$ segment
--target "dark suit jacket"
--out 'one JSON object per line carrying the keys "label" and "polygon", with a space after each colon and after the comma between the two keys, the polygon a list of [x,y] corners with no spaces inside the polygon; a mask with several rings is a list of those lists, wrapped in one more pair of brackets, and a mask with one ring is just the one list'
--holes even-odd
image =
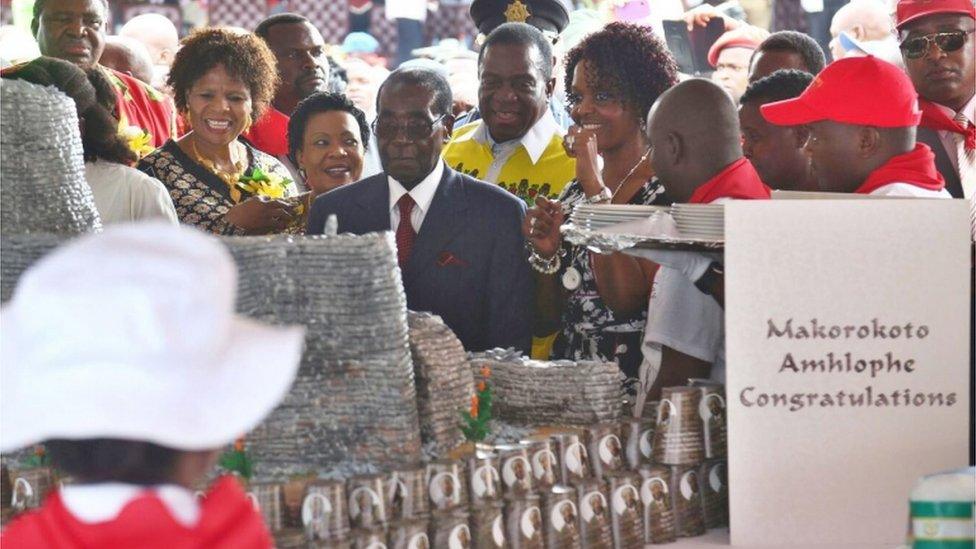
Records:
{"label": "dark suit jacket", "polygon": [[[459,338],[467,351],[478,351],[496,347],[515,347],[528,353],[531,346],[531,314],[533,303],[533,281],[521,232],[525,209],[523,202],[503,189],[474,179],[446,167],[417,237],[410,258],[401,272],[409,310],[433,312],[440,316]],[[359,234],[390,230],[389,186],[385,172],[352,184],[340,187],[317,198],[309,214],[307,234],[322,234],[327,217],[333,213],[338,217],[338,231]]]}
{"label": "dark suit jacket", "polygon": [[954,168],[949,155],[955,156],[958,153],[954,150],[946,150],[943,145],[937,131],[932,129],[922,127],[918,127],[916,138],[918,142],[926,144],[931,148],[935,155],[935,161],[937,170],[944,178],[946,185],[946,190],[955,198],[963,198],[963,195],[959,172]]}

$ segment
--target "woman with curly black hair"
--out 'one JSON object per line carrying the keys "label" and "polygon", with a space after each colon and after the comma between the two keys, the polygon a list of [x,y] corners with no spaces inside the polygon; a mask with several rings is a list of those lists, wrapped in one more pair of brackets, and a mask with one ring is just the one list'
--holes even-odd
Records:
{"label": "woman with curly black hair", "polygon": [[662,186],[654,179],[643,125],[650,107],[661,94],[677,82],[677,65],[664,43],[646,27],[617,22],[609,24],[601,31],[589,36],[567,54],[565,82],[573,124],[563,142],[568,153],[576,159],[576,179],[568,185],[557,202],[539,198],[526,217],[523,230],[533,249],[530,261],[537,272],[537,336],[559,329],[553,349],[553,358],[616,361],[627,376],[636,378],[641,360],[641,336],[646,317],[646,308],[656,268],[653,264],[619,253],[603,256],[563,242],[559,230],[568,211],[578,204],[666,204]]}
{"label": "woman with curly black hair", "polygon": [[300,214],[301,205],[288,171],[277,159],[253,148],[239,137],[263,112],[272,99],[278,79],[274,56],[262,40],[251,33],[237,33],[223,28],[208,28],[197,31],[184,40],[171,68],[167,83],[173,89],[176,106],[191,131],[176,141],[171,140],[139,162],[140,169],[158,178],[169,190],[181,222],[218,234],[263,234],[287,231]]}

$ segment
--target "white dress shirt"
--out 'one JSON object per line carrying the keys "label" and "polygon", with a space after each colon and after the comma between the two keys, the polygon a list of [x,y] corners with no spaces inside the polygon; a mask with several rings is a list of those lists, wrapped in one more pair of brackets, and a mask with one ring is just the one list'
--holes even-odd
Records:
{"label": "white dress shirt", "polygon": [[61,490],[61,498],[68,511],[81,522],[89,524],[110,521],[116,518],[127,504],[148,492],[154,493],[161,501],[176,521],[189,528],[195,526],[200,517],[201,510],[197,499],[190,490],[176,485],[143,486],[116,482],[108,482],[88,485],[66,485]]}
{"label": "white dress shirt", "polygon": [[492,156],[492,162],[482,180],[490,183],[497,184],[499,175],[513,153],[517,151],[520,146],[524,148],[532,163],[536,164],[549,145],[554,135],[563,136],[565,132],[555,119],[550,109],[546,108],[543,114],[521,139],[515,139],[500,143],[495,141],[491,136],[487,126],[483,120],[475,121],[479,126],[473,131],[462,137],[458,141],[472,139],[491,148]]}
{"label": "white dress shirt", "polygon": [[415,204],[411,212],[411,224],[417,234],[419,233],[427,212],[428,212],[444,171],[443,161],[438,161],[433,170],[420,182],[412,190],[408,191],[396,180],[388,175],[391,230],[396,232],[400,221],[400,213],[397,203],[404,194],[410,194]]}

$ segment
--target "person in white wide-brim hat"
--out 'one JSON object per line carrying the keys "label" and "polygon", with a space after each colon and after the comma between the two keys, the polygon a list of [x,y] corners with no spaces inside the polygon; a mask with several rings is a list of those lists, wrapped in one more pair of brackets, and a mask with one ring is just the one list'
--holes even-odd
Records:
{"label": "person in white wide-brim hat", "polygon": [[266,325],[234,314],[238,272],[229,253],[216,239],[189,228],[147,222],[140,225],[118,225],[98,234],[77,239],[52,252],[24,273],[9,303],[0,310],[0,397],[0,452],[44,442],[53,465],[78,481],[54,493],[37,512],[18,518],[5,529],[2,542],[21,547],[271,547],[271,539],[259,516],[233,478],[218,480],[200,503],[190,489],[211,470],[222,447],[257,425],[288,392],[300,362],[304,328]]}

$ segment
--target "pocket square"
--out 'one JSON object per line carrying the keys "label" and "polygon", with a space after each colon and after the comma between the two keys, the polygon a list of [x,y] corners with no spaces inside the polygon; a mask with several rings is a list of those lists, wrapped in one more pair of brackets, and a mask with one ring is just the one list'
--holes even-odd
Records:
{"label": "pocket square", "polygon": [[438,266],[443,267],[454,265],[462,267],[467,267],[469,263],[448,251],[443,251],[439,254],[436,262]]}

